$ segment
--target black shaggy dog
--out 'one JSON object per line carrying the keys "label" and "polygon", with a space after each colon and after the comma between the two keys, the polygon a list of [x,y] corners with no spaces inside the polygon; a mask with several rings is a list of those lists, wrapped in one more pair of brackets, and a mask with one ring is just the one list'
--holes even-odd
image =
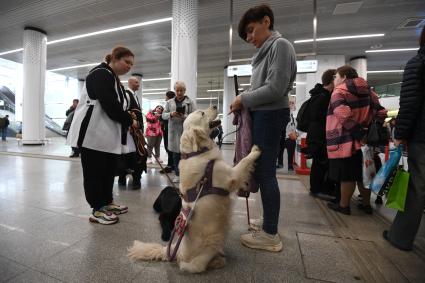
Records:
{"label": "black shaggy dog", "polygon": [[162,233],[161,237],[163,241],[167,241],[170,239],[172,230],[173,230],[175,220],[179,214],[182,206],[181,199],[177,193],[176,189],[170,186],[166,186],[161,192],[155,201],[153,206],[154,210],[160,214],[159,219],[162,229]]}

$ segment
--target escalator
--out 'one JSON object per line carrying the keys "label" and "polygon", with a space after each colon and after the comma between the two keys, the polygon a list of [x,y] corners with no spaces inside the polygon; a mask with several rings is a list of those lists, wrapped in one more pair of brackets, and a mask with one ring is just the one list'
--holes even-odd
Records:
{"label": "escalator", "polygon": [[[15,95],[9,88],[5,86],[0,86],[0,117],[4,117],[5,115],[9,115],[10,124],[8,130],[7,136],[11,137],[15,137],[17,133],[21,133],[22,127],[21,122],[14,122],[15,110]],[[45,115],[44,123],[46,128],[50,133],[45,133],[49,136],[66,136],[66,132],[62,130],[62,127],[55,122],[47,115]]]}

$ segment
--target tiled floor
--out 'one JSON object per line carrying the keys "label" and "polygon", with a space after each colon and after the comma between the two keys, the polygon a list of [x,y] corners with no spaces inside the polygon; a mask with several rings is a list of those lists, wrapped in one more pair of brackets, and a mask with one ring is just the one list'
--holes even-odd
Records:
{"label": "tiled floor", "polygon": [[[63,145],[63,139],[54,139],[45,146],[20,146],[14,139],[0,145],[0,282],[221,282],[425,282],[425,252],[420,246],[412,252],[402,252],[391,247],[381,237],[382,230],[388,227],[388,219],[392,214],[385,212],[370,217],[354,209],[352,216],[343,216],[328,210],[325,203],[309,196],[305,185],[309,179],[278,173],[282,204],[279,228],[284,242],[284,250],[278,254],[251,250],[243,247],[239,242],[239,235],[247,231],[245,200],[235,198],[231,229],[225,247],[227,262],[225,268],[196,275],[181,273],[175,263],[159,262],[132,262],[126,257],[127,249],[135,239],[160,243],[160,229],[157,217],[152,208],[153,201],[168,181],[159,173],[157,166],[151,166],[142,179],[142,189],[137,191],[119,188],[115,184],[114,195],[115,201],[129,206],[129,212],[121,216],[118,225],[105,226],[88,223],[89,208],[85,200],[82,184],[82,174],[79,159],[68,159],[69,148]],[[258,217],[261,205],[258,194],[252,194],[249,201],[252,217]],[[223,150],[226,160],[231,161],[233,153],[231,146],[225,146]]]}

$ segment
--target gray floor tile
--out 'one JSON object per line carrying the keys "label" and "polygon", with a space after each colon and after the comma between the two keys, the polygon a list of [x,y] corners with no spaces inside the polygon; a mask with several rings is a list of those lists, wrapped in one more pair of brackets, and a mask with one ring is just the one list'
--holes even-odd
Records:
{"label": "gray floor tile", "polygon": [[27,271],[21,275],[15,277],[9,281],[7,282],[14,283],[41,283],[39,282],[48,283],[57,283],[62,282],[62,281],[47,275],[35,270],[29,270]]}
{"label": "gray floor tile", "polygon": [[1,256],[0,257],[0,281],[4,282],[5,281],[25,272],[28,268],[28,267],[22,265],[16,262]]}

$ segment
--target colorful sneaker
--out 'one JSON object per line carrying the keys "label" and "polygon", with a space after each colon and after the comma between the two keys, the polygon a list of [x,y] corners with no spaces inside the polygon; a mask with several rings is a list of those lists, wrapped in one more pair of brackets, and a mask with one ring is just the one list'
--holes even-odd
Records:
{"label": "colorful sneaker", "polygon": [[117,223],[119,220],[119,218],[113,213],[106,210],[105,211],[105,207],[100,208],[102,209],[97,210],[93,210],[92,214],[89,219],[90,222],[97,223],[105,225],[108,225]]}
{"label": "colorful sneaker", "polygon": [[112,213],[116,215],[123,214],[128,212],[128,207],[112,203],[106,206],[105,207],[105,208],[107,211]]}
{"label": "colorful sneaker", "polygon": [[243,235],[240,238],[241,242],[243,245],[253,249],[258,249],[270,251],[275,252],[280,252],[282,249],[283,245],[279,235],[278,234],[272,235],[267,233],[262,230],[260,231],[256,231],[252,233]]}

